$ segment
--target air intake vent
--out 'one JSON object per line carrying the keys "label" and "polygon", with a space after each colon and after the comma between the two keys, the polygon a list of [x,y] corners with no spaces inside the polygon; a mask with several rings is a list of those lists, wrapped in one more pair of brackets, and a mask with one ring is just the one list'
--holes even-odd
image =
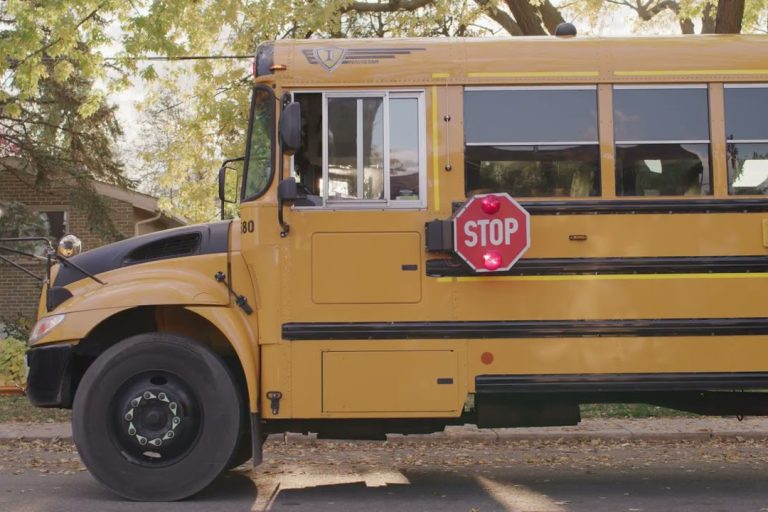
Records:
{"label": "air intake vent", "polygon": [[124,266],[154,260],[192,255],[198,252],[201,237],[200,233],[189,233],[181,235],[173,236],[148,243],[135,249],[128,254],[123,261]]}

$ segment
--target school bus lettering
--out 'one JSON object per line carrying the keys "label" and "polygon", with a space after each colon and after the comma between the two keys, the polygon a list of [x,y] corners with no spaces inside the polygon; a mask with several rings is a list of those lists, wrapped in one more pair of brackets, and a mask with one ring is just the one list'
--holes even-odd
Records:
{"label": "school bus lettering", "polygon": [[[73,408],[73,437],[86,467],[114,492],[135,500],[176,500],[199,492],[221,472],[250,458],[259,465],[266,435],[281,432],[314,432],[323,437],[384,439],[387,433],[437,432],[447,425],[473,423],[482,428],[575,424],[582,402],[642,402],[704,414],[739,415],[768,414],[768,268],[768,74],[765,70],[765,36],[724,35],[659,38],[494,39],[282,41],[260,45],[257,54],[239,201],[239,218],[136,237],[80,254],[50,267],[28,356],[30,401],[40,406]],[[225,192],[227,165],[220,174],[220,200],[232,202]]]}
{"label": "school bus lettering", "polygon": [[490,245],[494,246],[509,245],[512,239],[511,236],[518,231],[518,221],[512,218],[508,218],[503,220],[497,219],[483,219],[476,221],[469,221],[465,224],[464,231],[468,238],[463,244],[467,247],[474,247],[478,242],[478,237],[476,230],[480,233],[479,244],[483,247]]}

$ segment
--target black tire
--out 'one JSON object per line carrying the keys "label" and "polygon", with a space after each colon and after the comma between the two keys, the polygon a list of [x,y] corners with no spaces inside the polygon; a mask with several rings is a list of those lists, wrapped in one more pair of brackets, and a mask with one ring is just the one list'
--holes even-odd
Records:
{"label": "black tire", "polygon": [[252,457],[252,452],[251,437],[248,433],[240,436],[237,446],[229,463],[227,464],[226,469],[228,470],[236,468],[248,462]]}
{"label": "black tire", "polygon": [[87,370],[78,388],[73,405],[73,437],[81,458],[94,477],[120,496],[136,501],[172,501],[189,497],[206,487],[224,470],[233,458],[245,412],[232,374],[219,357],[206,347],[181,336],[162,333],[148,333],[128,338],[105,351]]}

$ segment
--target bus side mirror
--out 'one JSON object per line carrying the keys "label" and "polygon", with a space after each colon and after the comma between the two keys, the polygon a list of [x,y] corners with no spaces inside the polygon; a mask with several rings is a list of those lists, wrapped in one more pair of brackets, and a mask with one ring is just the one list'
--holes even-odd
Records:
{"label": "bus side mirror", "polygon": [[285,179],[281,180],[278,186],[278,198],[280,202],[284,201],[289,202],[294,201],[299,198],[298,189],[295,177],[290,177]]}
{"label": "bus side mirror", "polygon": [[226,202],[226,192],[225,188],[227,169],[228,169],[225,164],[219,169],[218,178],[218,193],[219,199],[222,203]]}
{"label": "bus side mirror", "polygon": [[[225,203],[233,204],[237,203],[238,188],[239,183],[230,183],[228,188],[227,185],[227,178],[229,170],[236,170],[230,166],[231,163],[244,161],[244,157],[225,159],[218,173],[218,195],[220,202],[220,217],[223,221],[225,217]],[[231,199],[227,197],[227,192],[228,190],[235,193],[235,198]],[[235,178],[237,178],[237,174],[235,174]]]}
{"label": "bus side mirror", "polygon": [[296,153],[301,147],[301,108],[300,104],[296,102],[292,102],[285,106],[281,114],[279,125],[279,134],[281,142],[282,150],[284,154],[290,156]]}

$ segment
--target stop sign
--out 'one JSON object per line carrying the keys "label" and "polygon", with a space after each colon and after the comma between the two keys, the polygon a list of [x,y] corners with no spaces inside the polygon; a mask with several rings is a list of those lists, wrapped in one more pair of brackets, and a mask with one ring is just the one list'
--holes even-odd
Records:
{"label": "stop sign", "polygon": [[507,193],[473,195],[454,216],[454,250],[471,268],[478,272],[506,271],[523,255],[530,245],[530,218],[528,212]]}

